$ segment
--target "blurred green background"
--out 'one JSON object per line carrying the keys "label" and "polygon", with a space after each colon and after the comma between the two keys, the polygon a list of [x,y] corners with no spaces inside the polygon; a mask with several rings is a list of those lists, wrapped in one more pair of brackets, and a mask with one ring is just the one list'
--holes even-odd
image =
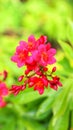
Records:
{"label": "blurred green background", "polygon": [[9,88],[13,84],[18,84],[17,80],[18,76],[19,76],[24,73],[24,67],[23,67],[19,69],[18,68],[12,61],[11,63],[11,57],[14,53],[16,47],[21,39],[23,40],[27,40],[28,36],[32,34],[37,38],[41,37],[40,36],[40,35],[44,35],[48,36],[48,41],[50,41],[53,47],[57,48],[57,52],[56,59],[57,57],[57,62],[55,65],[57,66],[57,70],[56,74],[57,74],[61,77],[61,81],[63,85],[64,86],[57,91],[51,90],[52,89],[45,90],[45,93],[41,96],[36,92],[32,91],[32,89],[28,89],[22,92],[18,95],[16,97],[12,96],[7,97],[6,100],[9,104],[4,108],[0,108],[0,130],[54,130],[73,130],[73,0],[4,0],[0,0],[0,72],[4,70],[8,70],[8,78],[5,80]]}

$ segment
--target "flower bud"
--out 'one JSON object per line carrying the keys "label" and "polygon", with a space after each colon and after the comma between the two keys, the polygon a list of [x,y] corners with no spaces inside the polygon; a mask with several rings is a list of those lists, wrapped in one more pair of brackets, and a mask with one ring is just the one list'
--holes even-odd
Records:
{"label": "flower bud", "polygon": [[45,71],[48,71],[48,69],[49,68],[45,67],[44,66],[43,71],[47,72]]}
{"label": "flower bud", "polygon": [[56,67],[53,67],[52,72],[52,73],[56,71]]}
{"label": "flower bud", "polygon": [[18,79],[19,83],[20,82],[23,80],[24,76],[25,75],[21,75]]}
{"label": "flower bud", "polygon": [[21,87],[21,91],[23,91],[26,87],[26,85],[22,85]]}
{"label": "flower bud", "polygon": [[3,80],[7,80],[6,79],[8,75],[8,73],[5,69],[3,72],[3,77],[4,75]]}

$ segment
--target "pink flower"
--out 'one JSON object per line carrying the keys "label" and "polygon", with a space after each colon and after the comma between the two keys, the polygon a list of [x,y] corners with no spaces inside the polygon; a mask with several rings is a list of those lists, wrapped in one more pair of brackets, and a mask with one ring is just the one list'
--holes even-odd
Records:
{"label": "pink flower", "polygon": [[54,64],[56,62],[56,58],[55,60],[54,56],[56,53],[56,49],[50,48],[50,46],[42,44],[43,45],[39,45],[38,50],[34,51],[32,54],[33,59],[37,62],[38,62],[39,65],[43,66],[47,66],[49,64]]}
{"label": "pink flower", "polygon": [[30,35],[28,38],[28,43],[27,41],[29,51],[33,51],[37,49],[38,49],[39,45],[44,44],[47,42],[47,36],[42,36],[44,35],[40,36],[40,37],[37,41],[33,35]]}
{"label": "pink flower", "polygon": [[17,63],[17,66],[20,67],[24,66],[27,62],[32,63],[32,59],[33,60],[31,56],[30,55],[29,51],[28,50],[28,46],[26,42],[22,41],[20,43],[20,47],[19,45],[16,49],[16,54],[15,52],[14,56],[12,56],[11,60]]}
{"label": "pink flower", "polygon": [[1,82],[0,85],[0,96],[7,96],[8,94],[8,89],[5,83],[3,82]]}
{"label": "pink flower", "polygon": [[55,63],[56,61],[54,57],[54,56],[56,52],[56,50],[52,48],[51,47],[50,43],[46,44],[45,44],[47,40],[47,37],[46,36],[42,36],[37,40],[36,41],[33,35],[32,35],[28,38],[28,42],[27,43],[24,41],[20,41],[20,45],[16,48],[16,52],[13,57],[12,55],[12,61],[16,62],[18,67],[21,67],[28,64],[30,65],[35,62],[37,62],[36,64],[36,66],[38,62],[38,66],[43,65],[41,66],[46,66],[46,65]]}
{"label": "pink flower", "polygon": [[48,87],[48,82],[46,78],[42,77],[38,77],[34,76],[35,77],[30,77],[28,80],[29,87],[34,87],[34,90],[36,90],[40,93],[38,94],[43,94],[44,92],[44,88],[47,87]]}
{"label": "pink flower", "polygon": [[28,43],[27,41],[28,46],[28,50],[31,51],[36,49],[36,42],[35,44],[36,40],[35,37],[32,35],[31,34],[28,38]]}
{"label": "pink flower", "polygon": [[[15,56],[12,56],[11,60],[14,62],[16,62],[18,67],[21,67],[25,65],[26,67],[26,69],[23,76],[22,74],[18,79],[19,83],[20,82],[24,80],[24,84],[19,86],[17,85],[12,85],[12,88],[10,89],[11,93],[14,93],[12,94],[17,95],[20,91],[25,90],[26,86],[26,84],[30,87],[32,87],[40,93],[38,94],[43,94],[45,87],[48,87],[48,84],[51,85],[49,86],[55,90],[59,89],[58,88],[58,86],[62,86],[61,82],[58,80],[60,80],[59,77],[55,76],[53,76],[53,74],[56,70],[56,66],[55,68],[54,66],[51,72],[48,72],[47,64],[48,65],[50,65],[55,63],[56,61],[55,57],[54,57],[56,53],[56,49],[52,48],[51,49],[51,44],[48,42],[47,44],[47,37],[42,35],[39,39],[34,39],[36,38],[32,35],[30,35],[27,42],[23,41],[20,41],[19,46],[17,46],[16,51],[14,55]],[[47,78],[51,77],[50,78],[50,79]],[[53,80],[50,80],[51,79]]]}
{"label": "pink flower", "polygon": [[0,82],[0,107],[2,107],[6,106],[6,103],[3,98],[5,98],[3,97],[8,95],[8,89],[5,83],[4,82]]}
{"label": "pink flower", "polygon": [[52,48],[48,49],[47,50],[47,45],[40,45],[38,51],[41,57],[40,60],[40,64],[44,66],[47,66],[49,64],[53,64],[57,61],[56,60],[54,57],[55,53],[56,55],[56,50]]}
{"label": "pink flower", "polygon": [[0,106],[1,108],[6,106],[6,103],[0,95]]}
{"label": "pink flower", "polygon": [[45,44],[47,41],[47,36],[45,36],[41,35],[39,39],[36,41],[37,45],[38,46],[42,44]]}

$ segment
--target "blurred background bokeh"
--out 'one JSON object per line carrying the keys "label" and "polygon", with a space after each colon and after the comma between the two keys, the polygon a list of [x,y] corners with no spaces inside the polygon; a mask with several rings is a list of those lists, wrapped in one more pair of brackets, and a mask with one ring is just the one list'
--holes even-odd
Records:
{"label": "blurred background bokeh", "polygon": [[27,40],[28,36],[32,34],[37,38],[41,37],[40,36],[40,35],[44,35],[48,36],[48,41],[50,41],[53,47],[57,48],[57,52],[56,59],[57,57],[57,62],[55,65],[57,66],[57,70],[56,74],[58,74],[61,78],[62,84],[63,82],[63,87],[61,88],[56,92],[54,90],[50,90],[50,87],[47,91],[46,89],[45,92],[41,97],[37,92],[32,91],[32,89],[28,90],[28,89],[16,96],[17,97],[11,96],[7,97],[6,100],[8,103],[6,107],[4,108],[0,108],[0,130],[54,130],[73,130],[73,0],[4,0],[0,0],[0,72],[4,71],[2,70],[7,70],[8,74],[8,78],[6,79],[6,83],[9,88],[13,83],[17,84],[17,78],[22,74],[23,74],[25,67],[20,68],[20,69],[12,62],[11,61],[11,56],[14,54],[16,46],[17,46],[20,40]]}

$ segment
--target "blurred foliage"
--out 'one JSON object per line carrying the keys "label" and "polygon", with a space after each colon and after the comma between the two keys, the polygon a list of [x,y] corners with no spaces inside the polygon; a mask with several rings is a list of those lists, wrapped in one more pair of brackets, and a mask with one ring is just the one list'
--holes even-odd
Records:
{"label": "blurred foliage", "polygon": [[6,82],[9,88],[12,84],[17,83],[17,79],[20,74],[24,73],[25,66],[19,69],[17,68],[16,64],[12,63],[10,59],[14,52],[16,47],[18,44],[19,40],[23,39],[27,40],[26,39],[29,35],[34,34],[36,38],[37,37],[41,35],[47,35],[48,39],[57,50],[58,52],[56,57],[58,62],[56,64],[58,70],[57,70],[56,74],[58,74],[61,78],[63,85],[62,89],[61,87],[57,92],[49,89],[44,91],[46,92],[41,96],[36,92],[32,91],[32,89],[28,89],[23,92],[22,92],[17,96],[15,97],[11,95],[8,99],[8,96],[6,99],[8,103],[7,107],[0,109],[0,130],[8,130],[10,127],[10,130],[69,130],[73,129],[73,1],[71,0],[17,0],[0,0],[0,54],[0,71],[3,71],[5,68],[8,72],[8,77],[6,81]]}

